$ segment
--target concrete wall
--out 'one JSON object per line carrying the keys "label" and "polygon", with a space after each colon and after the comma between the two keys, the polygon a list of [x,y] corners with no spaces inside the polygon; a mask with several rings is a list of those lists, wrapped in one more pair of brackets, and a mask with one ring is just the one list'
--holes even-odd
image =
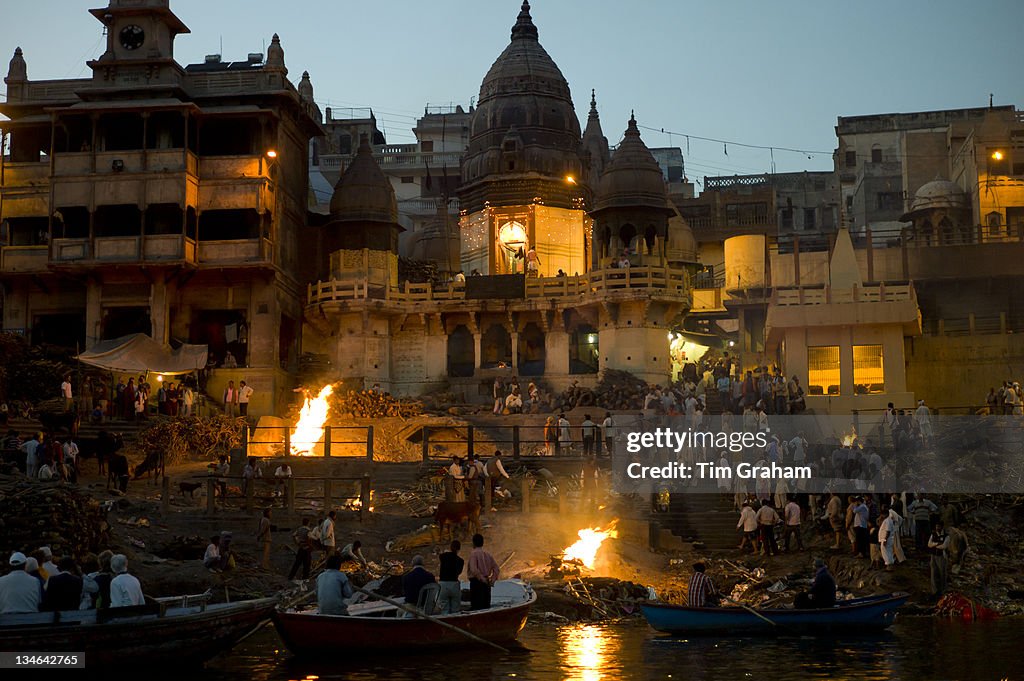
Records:
{"label": "concrete wall", "polygon": [[1024,375],[1024,335],[1015,334],[948,337],[920,337],[906,340],[907,380],[909,388],[932,407],[953,407],[984,404],[989,387],[998,389],[1003,381],[1009,379],[1020,380]]}

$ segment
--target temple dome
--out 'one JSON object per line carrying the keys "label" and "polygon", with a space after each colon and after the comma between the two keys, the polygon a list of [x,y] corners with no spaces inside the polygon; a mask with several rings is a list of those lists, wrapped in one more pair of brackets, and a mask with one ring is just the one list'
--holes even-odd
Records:
{"label": "temple dome", "polygon": [[330,209],[332,222],[375,222],[398,223],[397,204],[394,189],[374,158],[367,137],[363,135],[355,156],[336,184],[330,203]]}
{"label": "temple dome", "polygon": [[642,207],[665,208],[667,196],[662,170],[641,138],[635,117],[631,116],[623,141],[617,148],[600,179],[595,197],[595,212],[608,208],[625,208]]}
{"label": "temple dome", "polygon": [[947,180],[937,179],[921,186],[915,194],[912,206],[913,211],[936,208],[964,208],[969,206],[968,199],[962,188],[955,183]]}
{"label": "temple dome", "polygon": [[538,40],[538,31],[532,20],[529,3],[523,2],[522,9],[512,30],[510,43],[493,64],[482,81],[477,105],[471,117],[469,144],[462,170],[463,186],[470,185],[489,177],[530,174],[550,178],[579,177],[581,170],[581,129],[573,104],[568,83],[557,66]]}
{"label": "temple dome", "polygon": [[698,244],[691,227],[675,206],[669,202],[667,207],[671,212],[668,222],[667,257],[669,261],[678,261],[692,263],[698,262]]}

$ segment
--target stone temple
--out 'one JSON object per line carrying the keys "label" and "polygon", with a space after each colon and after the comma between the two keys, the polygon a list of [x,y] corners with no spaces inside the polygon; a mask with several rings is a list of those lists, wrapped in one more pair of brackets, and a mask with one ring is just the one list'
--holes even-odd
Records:
{"label": "stone temple", "polygon": [[[469,143],[461,169],[458,267],[464,275],[445,285],[398,283],[398,212],[391,184],[378,167],[366,139],[334,188],[329,219],[321,226],[322,262],[329,262],[330,278],[310,286],[303,349],[327,355],[341,378],[354,387],[374,385],[398,394],[417,394],[447,385],[471,398],[488,391],[495,376],[543,377],[552,388],[595,382],[601,369],[624,369],[654,383],[665,382],[671,371],[669,332],[691,307],[689,279],[696,259],[693,235],[669,202],[659,166],[641,138],[635,118],[628,122],[623,141],[610,161],[594,98],[583,134],[565,77],[540,43],[527,1],[523,3],[508,44],[485,75],[470,122]],[[455,230],[442,208],[436,224],[425,228],[431,238],[423,252],[450,260],[445,230]]]}

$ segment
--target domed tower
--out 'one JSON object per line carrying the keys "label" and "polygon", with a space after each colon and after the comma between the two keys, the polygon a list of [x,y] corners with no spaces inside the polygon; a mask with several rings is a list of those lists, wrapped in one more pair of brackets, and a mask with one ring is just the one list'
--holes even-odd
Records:
{"label": "domed tower", "polygon": [[330,276],[336,280],[355,279],[366,279],[371,292],[378,291],[382,297],[386,285],[397,286],[398,276],[398,234],[404,230],[398,223],[398,212],[394,190],[373,156],[367,137],[363,135],[355,157],[336,184],[330,203],[330,220],[324,227],[325,251],[330,254]]}
{"label": "domed tower", "polygon": [[974,231],[971,225],[972,209],[969,199],[961,187],[953,182],[937,178],[920,187],[915,194],[910,211],[901,216],[900,220],[913,222],[912,237],[914,242],[920,245],[967,243],[972,241]]}
{"label": "domed tower", "polygon": [[595,208],[590,212],[594,220],[594,266],[599,267],[627,251],[634,265],[663,265],[665,261],[669,218],[673,212],[668,206],[668,198],[661,169],[641,138],[635,116],[631,116],[623,140],[601,176],[595,198]]}
{"label": "domed tower", "polygon": [[449,215],[447,205],[442,201],[438,201],[436,218],[429,222],[418,232],[412,235],[412,243],[410,247],[410,253],[413,259],[435,263],[438,274],[445,278],[453,275],[460,269],[459,258],[459,238],[457,226]]}
{"label": "domed tower", "polygon": [[589,220],[583,208],[590,196],[583,177],[580,127],[565,78],[538,40],[538,31],[532,20],[529,3],[524,1],[509,43],[483,79],[477,105],[470,122],[470,142],[462,167],[462,184],[458,192],[462,210],[460,224],[462,269],[467,272],[476,269],[485,274],[523,273],[523,254],[533,249],[539,257],[539,275],[553,276],[560,269],[569,274],[588,270]]}

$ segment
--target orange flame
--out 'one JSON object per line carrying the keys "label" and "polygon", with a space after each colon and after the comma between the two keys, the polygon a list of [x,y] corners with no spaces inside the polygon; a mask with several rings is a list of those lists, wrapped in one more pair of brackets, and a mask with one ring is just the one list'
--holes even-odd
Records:
{"label": "orange flame", "polygon": [[586,568],[593,570],[595,565],[596,555],[602,544],[606,539],[619,537],[615,527],[618,520],[614,520],[605,530],[598,527],[580,529],[578,532],[579,540],[565,549],[562,556],[562,560],[566,561],[579,560]]}
{"label": "orange flame", "polygon": [[324,425],[327,419],[329,407],[328,398],[333,392],[333,385],[328,384],[321,389],[315,399],[307,396],[301,409],[298,422],[291,434],[290,445],[291,454],[298,456],[311,456],[315,455],[316,446],[322,439],[324,435]]}

